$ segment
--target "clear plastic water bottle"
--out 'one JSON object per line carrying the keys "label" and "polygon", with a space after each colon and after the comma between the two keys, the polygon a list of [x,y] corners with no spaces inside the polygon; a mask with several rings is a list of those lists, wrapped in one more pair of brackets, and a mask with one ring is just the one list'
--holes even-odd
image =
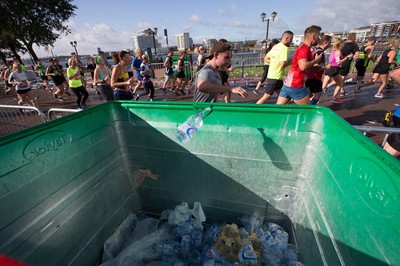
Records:
{"label": "clear plastic water bottle", "polygon": [[181,251],[183,256],[186,257],[188,256],[191,250],[192,245],[193,247],[193,242],[192,238],[190,234],[184,234],[181,239]]}
{"label": "clear plastic water bottle", "polygon": [[193,248],[198,249],[200,249],[202,245],[203,235],[203,231],[200,229],[198,228],[194,230],[192,234]]}
{"label": "clear plastic water bottle", "polygon": [[207,243],[211,244],[215,243],[215,242],[218,237],[220,233],[220,226],[219,226],[216,224],[211,224],[207,226],[206,229],[204,236]]}
{"label": "clear plastic water bottle", "polygon": [[179,139],[178,140],[184,143],[188,141],[195,135],[199,128],[201,128],[203,124],[203,120],[206,115],[206,114],[212,109],[208,107],[195,115],[190,116],[183,124],[179,126],[175,136]]}
{"label": "clear plastic water bottle", "polygon": [[241,265],[258,265],[258,258],[255,251],[254,250],[250,240],[248,238],[244,238],[242,241],[242,247],[238,254],[239,262],[240,260]]}
{"label": "clear plastic water bottle", "polygon": [[288,244],[287,247],[287,248],[284,253],[284,255],[285,263],[288,265],[293,264],[291,265],[296,265],[296,264],[299,260],[299,252],[296,246],[292,244]]}

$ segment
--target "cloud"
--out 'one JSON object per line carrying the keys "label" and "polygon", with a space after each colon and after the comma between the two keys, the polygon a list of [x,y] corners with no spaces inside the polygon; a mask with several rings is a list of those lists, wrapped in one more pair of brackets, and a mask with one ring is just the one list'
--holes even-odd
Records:
{"label": "cloud", "polygon": [[387,0],[383,1],[373,0],[369,0],[368,3],[362,4],[358,2],[346,1],[341,1],[334,3],[330,0],[318,0],[316,3],[317,8],[302,16],[298,17],[297,22],[301,25],[305,24],[309,25],[313,24],[320,25],[325,32],[332,31],[341,31],[345,30],[347,31],[356,28],[370,25],[371,23],[385,21],[389,18],[399,19],[400,1],[396,0]]}
{"label": "cloud", "polygon": [[202,21],[201,19],[200,16],[196,15],[193,15],[190,17],[190,21],[197,23],[203,22]]}
{"label": "cloud", "polygon": [[219,10],[218,8],[218,14],[223,16],[227,16],[228,14],[224,9],[220,8]]}
{"label": "cloud", "polygon": [[[68,23],[68,25],[72,33],[68,35],[62,35],[60,39],[55,42],[53,52],[54,56],[61,55],[68,55],[68,51],[73,52],[74,50],[70,43],[72,40],[77,42],[76,48],[79,54],[96,54],[98,46],[105,51],[113,51],[131,48],[132,46],[131,42],[132,32],[118,32],[105,23],[96,24],[86,23],[80,27],[72,21]],[[50,53],[45,51],[44,47],[35,49],[35,51],[39,57],[50,56]]]}

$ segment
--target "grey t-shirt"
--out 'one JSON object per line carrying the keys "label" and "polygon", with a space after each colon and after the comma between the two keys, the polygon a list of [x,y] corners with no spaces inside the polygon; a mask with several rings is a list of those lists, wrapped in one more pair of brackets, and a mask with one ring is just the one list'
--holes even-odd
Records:
{"label": "grey t-shirt", "polygon": [[216,93],[206,93],[200,92],[197,85],[199,81],[203,80],[207,80],[212,83],[220,85],[222,85],[221,77],[218,71],[212,67],[208,64],[207,64],[197,72],[196,76],[195,89],[193,102],[213,102],[218,94]]}

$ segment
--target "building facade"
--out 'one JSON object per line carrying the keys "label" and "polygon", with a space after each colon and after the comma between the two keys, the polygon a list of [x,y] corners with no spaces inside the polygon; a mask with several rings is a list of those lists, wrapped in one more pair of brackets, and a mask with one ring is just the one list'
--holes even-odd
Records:
{"label": "building facade", "polygon": [[[154,54],[154,45],[153,36],[143,35],[136,35],[138,36],[134,36],[131,38],[132,42],[132,46],[134,51],[135,51],[139,48],[145,51],[149,48],[151,49]],[[156,40],[158,39],[154,39],[155,41],[155,46],[157,50],[161,47],[161,44]]]}
{"label": "building facade", "polygon": [[367,40],[370,36],[371,28],[370,26],[364,26],[366,27],[362,27],[354,29],[349,32],[354,33],[356,34],[356,41],[359,42],[363,42]]}
{"label": "building facade", "polygon": [[177,46],[178,50],[186,50],[190,48],[191,48],[191,43],[189,33],[183,33],[181,34],[176,36],[177,38]]}
{"label": "building facade", "polygon": [[378,40],[382,40],[399,37],[400,25],[400,21],[384,21],[386,22],[375,23],[371,24],[370,31],[370,36],[377,38]]}
{"label": "building facade", "polygon": [[203,39],[203,45],[206,49],[210,50],[213,45],[218,41],[215,39],[205,38],[207,39]]}

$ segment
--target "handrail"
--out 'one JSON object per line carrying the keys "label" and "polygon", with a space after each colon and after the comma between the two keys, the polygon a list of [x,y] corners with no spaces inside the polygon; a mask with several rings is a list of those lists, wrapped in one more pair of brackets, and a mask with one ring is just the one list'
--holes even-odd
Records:
{"label": "handrail", "polygon": [[400,134],[400,128],[386,127],[365,126],[360,125],[354,125],[352,126],[361,132],[365,135],[368,133],[386,133],[382,143],[381,146],[383,147],[385,144],[390,133]]}

